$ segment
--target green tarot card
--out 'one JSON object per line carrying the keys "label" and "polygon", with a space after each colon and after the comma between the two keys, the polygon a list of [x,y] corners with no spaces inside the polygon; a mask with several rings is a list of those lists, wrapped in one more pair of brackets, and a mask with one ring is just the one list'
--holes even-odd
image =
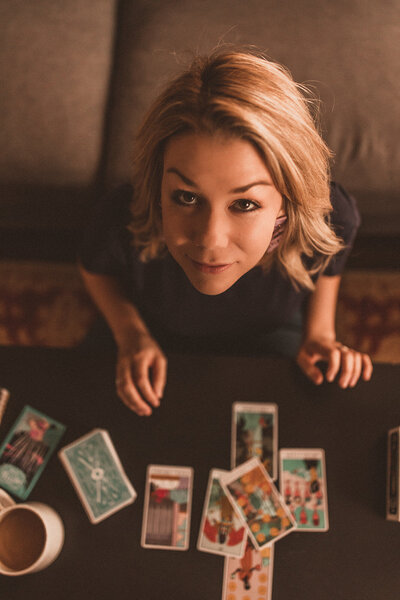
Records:
{"label": "green tarot card", "polygon": [[50,457],[66,429],[64,425],[39,411],[27,405],[23,410],[14,424],[0,448],[0,486],[23,500],[27,499],[45,467]]}
{"label": "green tarot card", "polygon": [[62,449],[58,454],[92,523],[98,523],[125,506],[132,503],[136,497],[136,493],[126,475],[107,431],[96,429]]}
{"label": "green tarot card", "polygon": [[280,449],[280,477],[281,491],[284,496],[285,503],[296,520],[298,531],[327,531],[329,527],[325,459],[325,451],[319,448],[298,449]]}

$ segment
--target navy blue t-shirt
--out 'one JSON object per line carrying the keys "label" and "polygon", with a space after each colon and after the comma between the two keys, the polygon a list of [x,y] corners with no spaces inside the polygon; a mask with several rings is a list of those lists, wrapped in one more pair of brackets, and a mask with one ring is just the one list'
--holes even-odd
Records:
{"label": "navy blue t-shirt", "polygon": [[[182,269],[168,252],[165,257],[144,263],[139,260],[137,250],[132,246],[130,233],[127,228],[130,218],[129,206],[132,200],[133,189],[129,184],[118,188],[95,207],[94,213],[86,230],[80,251],[80,261],[88,272],[115,276],[122,284],[126,293],[138,309],[154,336],[161,344],[168,340],[190,340],[197,347],[211,348],[228,347],[230,343],[237,345],[240,341],[269,333],[285,325],[293,315],[301,310],[310,293],[307,289],[296,290],[290,280],[274,265],[267,273],[257,266],[243,276],[228,290],[218,295],[206,295],[199,292],[193,287]],[[331,183],[331,190],[331,225],[346,244],[346,248],[333,257],[323,275],[333,276],[341,273],[353,243],[360,221],[355,201],[339,184]]]}

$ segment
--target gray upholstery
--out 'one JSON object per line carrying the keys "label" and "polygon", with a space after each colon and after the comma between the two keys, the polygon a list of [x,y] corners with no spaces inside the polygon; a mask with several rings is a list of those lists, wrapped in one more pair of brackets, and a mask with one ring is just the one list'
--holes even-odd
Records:
{"label": "gray upholstery", "polygon": [[115,0],[34,0],[1,0],[0,5],[0,70],[2,78],[0,100],[0,136],[2,150],[0,154],[0,224],[12,227],[37,227],[62,226],[63,222],[76,224],[75,206],[86,200],[87,190],[95,179],[102,150],[105,119],[113,57],[113,48],[115,21]]}
{"label": "gray upholstery", "polygon": [[[118,3],[111,0],[34,0],[4,0],[0,3],[1,43],[0,62],[4,80],[0,109],[3,150],[0,160],[1,203],[6,206],[9,224],[23,218],[13,207],[31,202],[43,223],[54,219],[39,199],[47,195],[55,203],[71,194],[77,202],[84,202],[87,190],[97,181],[110,185],[129,178],[132,141],[141,116],[164,82],[190,60],[194,53],[208,51],[220,43],[259,46],[272,58],[287,65],[296,80],[313,86],[322,101],[322,129],[325,138],[335,154],[334,176],[357,196],[362,216],[364,233],[387,234],[400,232],[399,192],[400,188],[399,148],[400,48],[400,0],[334,0],[123,0]],[[67,208],[62,218],[74,220],[72,204],[70,215]]]}

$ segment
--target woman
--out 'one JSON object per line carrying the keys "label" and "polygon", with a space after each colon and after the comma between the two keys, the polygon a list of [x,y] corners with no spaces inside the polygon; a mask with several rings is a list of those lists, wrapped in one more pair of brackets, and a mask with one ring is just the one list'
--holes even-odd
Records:
{"label": "woman", "polygon": [[[315,128],[303,87],[296,85],[284,68],[260,56],[244,52],[221,52],[195,60],[190,69],[172,81],[150,108],[137,137],[134,159],[133,185],[120,188],[100,206],[89,227],[80,256],[82,276],[89,291],[109,325],[118,348],[116,375],[117,392],[125,404],[140,415],[149,415],[159,403],[166,381],[167,363],[164,351],[219,352],[250,354],[272,352],[296,357],[299,366],[316,385],[337,377],[340,387],[353,387],[361,377],[367,381],[373,372],[370,357],[343,346],[335,336],[335,309],[341,273],[360,222],[354,201],[339,185],[329,184],[329,151]],[[320,360],[328,364],[324,375],[318,365]]]}

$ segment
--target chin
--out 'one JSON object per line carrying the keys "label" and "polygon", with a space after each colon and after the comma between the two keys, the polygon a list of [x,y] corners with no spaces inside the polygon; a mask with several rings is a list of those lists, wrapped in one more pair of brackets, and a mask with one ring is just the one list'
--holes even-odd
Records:
{"label": "chin", "polygon": [[196,278],[191,277],[186,273],[187,276],[190,282],[196,290],[202,294],[207,295],[218,295],[223,293],[233,286],[236,282],[236,280],[232,281],[219,282],[215,281],[202,281]]}

